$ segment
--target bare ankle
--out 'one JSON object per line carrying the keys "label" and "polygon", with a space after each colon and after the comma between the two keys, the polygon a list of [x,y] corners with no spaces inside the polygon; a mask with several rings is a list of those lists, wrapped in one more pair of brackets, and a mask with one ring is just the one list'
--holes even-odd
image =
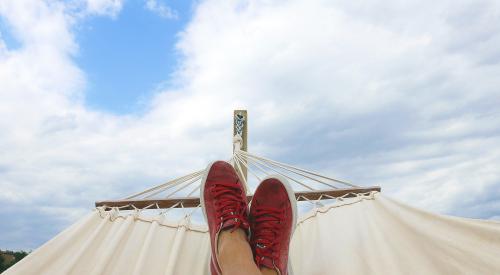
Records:
{"label": "bare ankle", "polygon": [[218,254],[220,254],[221,250],[225,246],[229,243],[236,242],[245,241],[243,242],[248,242],[246,232],[242,229],[239,228],[233,231],[229,229],[230,230],[224,230],[219,233],[218,244]]}
{"label": "bare ankle", "polygon": [[262,274],[263,275],[278,275],[277,271],[273,269],[265,268],[267,267],[262,267],[260,270]]}
{"label": "bare ankle", "polygon": [[241,229],[238,229],[234,231],[229,230],[221,231],[219,234],[217,252],[217,258],[223,274],[241,274],[250,275],[261,274],[254,262],[251,248],[245,231]]}

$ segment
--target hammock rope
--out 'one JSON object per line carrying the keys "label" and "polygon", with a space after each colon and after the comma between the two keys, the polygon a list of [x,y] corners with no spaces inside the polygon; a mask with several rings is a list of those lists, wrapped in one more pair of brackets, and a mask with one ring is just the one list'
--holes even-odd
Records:
{"label": "hammock rope", "polygon": [[[306,178],[317,182],[327,186],[331,188],[337,189],[339,188],[322,180],[314,178],[308,175],[301,172],[294,171],[290,169],[285,169],[286,170],[294,173],[298,175],[302,176]],[[256,157],[250,156],[249,155],[250,159],[255,159],[259,161],[260,162],[262,162],[262,159]],[[274,165],[277,167],[284,169],[284,168],[285,167],[278,165]],[[271,164],[273,163],[268,162]]]}
{"label": "hammock rope", "polygon": [[[239,146],[235,146],[232,157],[228,160],[240,175],[243,175],[242,180],[246,186],[248,196],[252,195],[251,187],[254,187],[266,177],[273,174],[278,174],[288,179],[293,188],[297,193],[297,200],[312,205],[316,207],[325,205],[320,200],[340,200],[345,196],[358,196],[354,193],[348,192],[352,188],[360,188],[357,193],[365,189],[349,182],[322,175],[319,173],[304,169],[288,164],[276,161],[240,150]],[[201,181],[206,169],[196,171],[142,191],[129,196],[108,206],[101,204],[98,206],[107,206],[103,209],[108,209],[116,211],[125,211],[132,210],[136,211],[140,208],[149,211],[157,209],[160,215],[167,215],[171,209],[178,208],[184,209],[193,208],[195,209],[184,215],[189,217],[200,208],[198,193],[201,187]],[[162,200],[168,200],[167,206],[163,201],[161,207],[157,204]],[[137,201],[143,202],[137,206]],[[339,192],[334,193],[333,190],[338,190]],[[327,189],[320,189],[327,186]],[[185,202],[190,206],[186,207]],[[333,196],[332,193],[338,194]]]}
{"label": "hammock rope", "polygon": [[[299,186],[311,191],[318,191],[317,186],[325,186],[329,189],[339,189],[332,183],[341,184],[349,187],[360,188],[357,185],[341,180],[321,175],[321,174],[287,164],[262,157],[240,150],[236,148],[231,158],[228,162],[232,164],[238,172],[242,175],[245,167],[247,174],[259,182],[264,178],[272,174],[278,174],[288,179],[291,183],[297,187]],[[172,180],[126,197],[124,200],[145,199],[150,199],[159,196],[164,199],[172,198],[177,194],[189,197],[196,196],[201,186],[201,179],[205,170],[199,170],[177,178]],[[244,183],[248,187],[251,180],[243,178]],[[333,198],[333,197],[321,194],[320,198]],[[191,187],[193,188],[188,192],[182,192]],[[311,202],[311,200],[303,197],[304,201]]]}
{"label": "hammock rope", "polygon": [[290,171],[298,171],[306,173],[321,178],[336,182],[345,185],[356,188],[359,187],[359,186],[346,181],[337,179],[322,175],[316,172],[311,171],[294,166],[280,162],[263,157],[257,156],[253,154],[243,151],[240,150],[238,153],[247,156],[263,160],[264,161],[271,163],[275,165],[280,166]]}

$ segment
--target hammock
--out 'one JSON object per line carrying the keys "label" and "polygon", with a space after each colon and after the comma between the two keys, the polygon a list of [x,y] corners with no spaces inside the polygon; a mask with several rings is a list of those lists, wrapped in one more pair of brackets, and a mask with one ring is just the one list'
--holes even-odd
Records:
{"label": "hammock", "polygon": [[[363,193],[348,193],[339,197],[323,196],[316,200],[304,199],[302,204],[310,205],[310,210],[302,214],[291,242],[291,264],[296,274],[500,274],[500,223],[496,222],[441,216],[418,210],[390,199],[375,191]],[[174,219],[169,216],[176,207],[183,205],[183,200],[165,210],[152,205],[141,209],[127,205],[123,207],[98,206],[92,213],[58,235],[7,271],[5,275],[18,274],[115,274],[119,275],[134,274],[209,274],[208,266],[210,243],[206,225],[192,222],[200,208],[178,209],[188,211],[179,219]],[[231,160],[241,173],[243,164],[257,180],[271,171],[285,176],[294,184],[306,189],[328,184],[334,190],[339,188],[333,184],[355,185],[250,154],[237,151]],[[176,187],[174,191],[162,197],[169,197],[184,190],[188,197],[199,190],[199,179],[204,171],[199,171],[128,197],[130,201],[140,198],[151,198]],[[300,180],[290,174],[298,175],[310,181]],[[301,205],[303,213],[307,206]]]}
{"label": "hammock", "polygon": [[[270,174],[278,174],[288,179],[295,191],[300,215],[290,248],[290,260],[295,274],[485,274],[500,274],[500,222],[458,218],[433,214],[413,208],[381,195],[379,187],[363,187],[304,169],[242,151],[241,132],[236,131],[235,146],[231,162],[247,186],[249,200],[260,180]],[[120,275],[159,274],[163,275],[180,274],[209,274],[208,264],[210,249],[207,227],[201,216],[201,209],[198,195],[204,170],[200,170],[118,200],[97,202],[94,211],[30,254],[3,274],[51,274]],[[235,128],[242,126],[236,122]]]}
{"label": "hammock", "polygon": [[[440,216],[421,211],[389,199],[376,192],[341,200],[313,210],[301,217],[291,243],[291,264],[296,274],[499,274],[500,268],[500,223]],[[208,265],[210,245],[206,226],[190,224],[189,219],[183,219],[177,222],[170,221],[162,216],[149,217],[138,211],[126,214],[117,210],[107,211],[99,208],[32,253],[4,274],[110,274],[123,275],[156,274],[160,275],[181,274],[209,274]]]}

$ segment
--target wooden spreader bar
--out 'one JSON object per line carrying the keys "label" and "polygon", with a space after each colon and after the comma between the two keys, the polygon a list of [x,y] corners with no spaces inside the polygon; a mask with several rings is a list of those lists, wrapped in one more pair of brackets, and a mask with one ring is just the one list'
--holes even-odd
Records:
{"label": "wooden spreader bar", "polygon": [[[184,208],[196,207],[200,205],[200,199],[192,197],[180,197],[182,198],[160,199],[150,199],[128,200],[117,200],[101,201],[95,202],[95,207],[100,207],[105,206],[110,208],[113,207],[119,207],[123,210],[133,210],[134,206],[140,210],[149,206],[150,209],[154,209],[158,206],[160,208],[169,208],[173,207],[177,208],[181,208],[181,201]],[[381,188],[378,186],[373,186],[369,187],[352,188],[325,190],[296,192],[295,195],[298,201],[311,200],[318,200],[323,195],[322,199],[331,199],[324,195],[327,195],[333,197],[339,197],[343,196],[348,197],[353,197],[357,194],[375,191],[381,192]],[[249,202],[253,196],[247,196]]]}

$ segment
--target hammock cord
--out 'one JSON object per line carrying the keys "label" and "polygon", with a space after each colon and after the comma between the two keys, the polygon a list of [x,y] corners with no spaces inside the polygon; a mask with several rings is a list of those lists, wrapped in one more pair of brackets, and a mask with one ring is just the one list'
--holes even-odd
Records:
{"label": "hammock cord", "polygon": [[[350,187],[360,187],[346,181],[336,179],[322,175],[318,173],[266,158],[255,155],[235,148],[233,156],[227,161],[232,164],[239,173],[243,176],[246,167],[246,172],[259,182],[264,178],[272,174],[278,174],[288,179],[292,184],[308,189],[306,190],[317,191],[319,186],[323,185],[330,189],[338,189],[339,187],[333,184],[339,184],[346,185]],[[126,197],[124,200],[160,198],[165,199],[173,198],[177,194],[186,197],[191,197],[196,196],[201,186],[201,179],[206,170],[198,170],[198,171],[185,175],[164,183]],[[317,202],[324,198],[335,199],[327,195],[321,195],[318,200],[311,200],[304,197],[304,201],[317,205]],[[247,187],[249,187],[249,183],[252,179],[243,177],[242,179]],[[173,207],[184,206],[176,203]],[[251,191],[247,188],[248,195]],[[191,189],[187,188],[195,187]]]}

